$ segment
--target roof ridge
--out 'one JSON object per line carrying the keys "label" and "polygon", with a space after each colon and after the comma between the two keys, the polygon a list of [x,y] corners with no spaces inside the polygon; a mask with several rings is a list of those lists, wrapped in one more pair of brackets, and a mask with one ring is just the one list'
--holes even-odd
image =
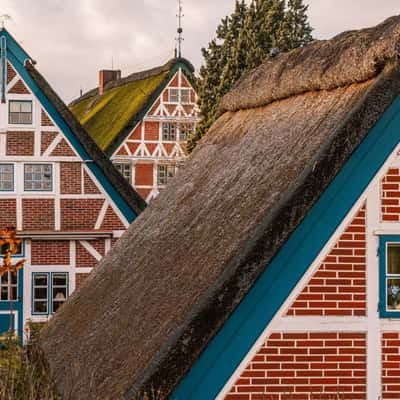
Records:
{"label": "roof ridge", "polygon": [[359,30],[354,30],[341,33],[329,40],[317,40],[306,46],[281,54],[274,58],[268,58],[259,66],[243,76],[229,93],[222,98],[219,107],[219,114],[229,111],[233,111],[264,106],[276,101],[311,91],[330,90],[356,83],[364,82],[377,76],[391,60],[398,60],[400,52],[400,16],[393,16],[376,26]]}
{"label": "roof ridge", "polygon": [[[183,58],[172,58],[164,64],[160,66],[154,67],[141,71],[134,72],[122,78],[108,83],[104,86],[104,90],[103,95],[113,88],[122,86],[126,84],[150,78],[160,74],[168,71],[174,67],[178,63],[182,63],[186,65],[190,71],[194,71],[193,65],[187,60]],[[98,88],[93,88],[78,98],[71,101],[69,107],[73,106],[81,101],[98,94]]]}

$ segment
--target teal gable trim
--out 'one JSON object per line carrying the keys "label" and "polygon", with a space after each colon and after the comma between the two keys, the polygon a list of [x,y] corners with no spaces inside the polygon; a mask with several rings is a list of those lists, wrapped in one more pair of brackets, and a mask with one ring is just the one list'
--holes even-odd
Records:
{"label": "teal gable trim", "polygon": [[38,99],[46,111],[52,118],[82,159],[112,199],[129,223],[133,222],[137,215],[120,195],[106,177],[99,166],[93,162],[79,141],[64,120],[58,113],[53,105],[38,87],[26,70],[24,66],[25,61],[30,58],[27,54],[18,44],[7,31],[3,30],[0,33],[0,37],[7,37],[7,57],[10,62],[17,71],[31,91]]}
{"label": "teal gable trim", "polygon": [[384,163],[400,141],[400,98],[397,98],[359,146],[336,177],[278,253],[236,309],[182,380],[170,398],[174,400],[210,400],[215,398],[234,372],[306,271]]}

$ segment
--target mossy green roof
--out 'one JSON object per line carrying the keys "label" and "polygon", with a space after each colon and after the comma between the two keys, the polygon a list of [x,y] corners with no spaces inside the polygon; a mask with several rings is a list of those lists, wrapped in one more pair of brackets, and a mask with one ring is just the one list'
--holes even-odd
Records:
{"label": "mossy green roof", "polygon": [[105,91],[102,95],[98,95],[98,92],[89,97],[83,97],[81,101],[75,101],[70,107],[72,112],[89,133],[100,148],[105,151],[118,135],[141,110],[168,75],[168,70],[145,79],[129,82]]}

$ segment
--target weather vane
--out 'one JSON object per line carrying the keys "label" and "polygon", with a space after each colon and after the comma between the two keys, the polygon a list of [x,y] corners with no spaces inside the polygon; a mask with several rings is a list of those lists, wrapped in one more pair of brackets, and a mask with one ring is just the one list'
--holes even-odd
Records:
{"label": "weather vane", "polygon": [[182,20],[183,16],[184,18],[183,9],[182,0],[178,0],[178,12],[177,16],[178,20],[178,30],[177,28],[178,37],[176,38],[177,44],[177,48],[175,51],[175,55],[179,57],[179,59],[182,55],[182,43],[184,39],[183,37]]}
{"label": "weather vane", "polygon": [[4,14],[0,16],[0,20],[1,28],[5,28],[6,21],[10,20],[12,19],[10,15],[6,14]]}

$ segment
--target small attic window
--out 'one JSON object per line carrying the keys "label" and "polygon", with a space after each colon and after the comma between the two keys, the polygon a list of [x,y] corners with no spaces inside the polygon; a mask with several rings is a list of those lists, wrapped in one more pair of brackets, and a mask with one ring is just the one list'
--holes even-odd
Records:
{"label": "small attic window", "polygon": [[178,103],[179,101],[179,89],[171,88],[169,90],[169,102],[172,103]]}
{"label": "small attic window", "polygon": [[32,101],[28,100],[9,100],[9,124],[20,124],[24,125],[28,124],[32,124]]}
{"label": "small attic window", "polygon": [[181,102],[182,104],[186,104],[190,103],[190,89],[181,89]]}
{"label": "small attic window", "polygon": [[130,183],[131,181],[131,167],[130,163],[115,163],[114,165],[116,168],[125,179]]}

